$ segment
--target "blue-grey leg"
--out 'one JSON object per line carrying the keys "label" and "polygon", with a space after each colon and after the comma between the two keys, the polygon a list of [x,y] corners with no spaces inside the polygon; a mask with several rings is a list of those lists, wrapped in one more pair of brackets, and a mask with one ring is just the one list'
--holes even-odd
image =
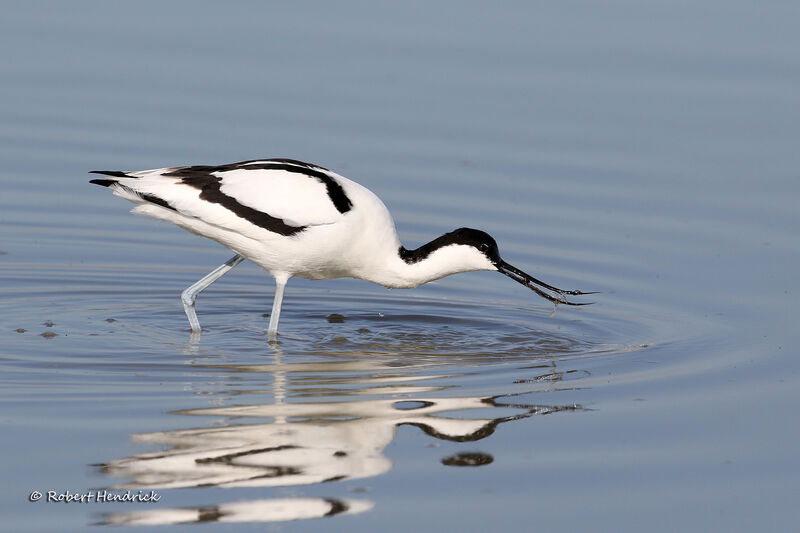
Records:
{"label": "blue-grey leg", "polygon": [[237,254],[189,287],[182,292],[181,299],[186,314],[193,332],[202,331],[194,308],[197,295],[226,273],[245,259],[243,256]]}
{"label": "blue-grey leg", "polygon": [[269,338],[275,338],[277,334],[278,324],[282,305],[282,301],[285,287],[289,277],[284,275],[279,275],[275,277],[276,283],[276,287],[272,310],[267,333]]}

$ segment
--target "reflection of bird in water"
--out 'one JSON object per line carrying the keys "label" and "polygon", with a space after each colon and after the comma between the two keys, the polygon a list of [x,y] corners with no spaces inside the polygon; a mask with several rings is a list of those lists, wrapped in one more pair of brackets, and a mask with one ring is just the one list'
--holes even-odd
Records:
{"label": "reflection of bird in water", "polygon": [[[418,397],[412,400],[383,400],[313,403],[309,402],[279,405],[249,405],[186,410],[178,414],[248,418],[268,418],[289,420],[293,422],[239,425],[164,431],[135,436],[136,441],[170,446],[167,450],[140,454],[106,463],[103,468],[107,474],[133,478],[117,488],[172,488],[206,486],[283,486],[362,478],[378,475],[389,470],[392,464],[381,452],[393,440],[397,426],[411,425],[438,439],[459,442],[477,441],[491,435],[500,423],[558,411],[581,409],[576,406],[546,406],[504,403],[497,398],[432,398]],[[492,408],[519,408],[520,414],[485,419],[441,417],[437,413]]]}
{"label": "reflection of bird in water", "polygon": [[[435,392],[442,392],[442,386],[426,386],[422,381],[429,379],[445,379],[447,375],[415,374],[403,375],[397,367],[373,360],[281,364],[279,351],[273,365],[213,366],[251,375],[271,375],[274,403],[216,407],[178,411],[174,414],[225,417],[238,425],[171,430],[133,436],[136,441],[167,447],[163,450],[138,454],[101,465],[104,473],[130,479],[114,487],[119,489],[150,488],[158,489],[217,486],[224,487],[276,487],[368,478],[387,472],[393,466],[382,450],[392,442],[398,426],[411,424],[436,439],[457,442],[476,442],[491,435],[501,423],[564,410],[580,410],[579,405],[545,406],[516,401],[522,394],[491,397],[436,397]],[[307,505],[288,500],[268,505],[262,500],[197,508],[117,513],[105,516],[106,524],[157,524],[214,520],[239,521],[267,521],[309,517],[310,512],[328,515],[360,512],[371,508],[370,501],[327,498]],[[468,450],[441,459],[443,465],[477,467],[493,462],[490,454]],[[287,386],[293,382],[294,392],[310,397],[321,392],[326,396],[368,395],[379,399],[286,403]],[[241,420],[267,418],[269,423],[241,424]],[[336,394],[330,389],[332,380],[344,387]],[[490,416],[494,408],[502,408],[503,416]],[[322,385],[323,391],[316,391],[313,385]]]}
{"label": "reflection of bird in water", "polygon": [[[170,446],[166,450],[140,454],[106,463],[102,468],[109,475],[130,477],[131,481],[115,488],[252,487],[300,485],[363,478],[381,474],[391,469],[391,462],[381,452],[394,438],[396,427],[405,424],[416,426],[435,438],[459,442],[477,441],[491,435],[500,423],[565,410],[579,410],[579,406],[539,406],[499,403],[497,398],[432,398],[399,401],[371,401],[242,406],[187,410],[180,414],[289,419],[295,421],[166,431],[134,436],[137,441]],[[109,525],[134,525],[221,521],[278,521],[365,512],[373,503],[365,500],[305,498],[247,501],[190,509],[162,509],[107,514],[102,523]],[[494,407],[523,409],[519,414],[490,419],[460,419],[434,416],[440,412]],[[481,466],[493,462],[490,455],[478,452],[466,452],[443,458],[441,463],[447,466]]]}
{"label": "reflection of bird in water", "polygon": [[268,330],[269,335],[276,335],[285,285],[290,277],[296,276],[310,279],[359,278],[392,288],[411,288],[455,273],[482,270],[499,271],[556,304],[585,305],[568,301],[566,295],[592,294],[560,289],[536,279],[502,260],[495,240],[483,231],[461,228],[443,235],[411,251],[401,245],[391,215],[381,200],[368,189],[323,167],[289,159],[264,159],[217,166],[188,166],[132,172],[112,171],[94,171],[105,176],[90,182],[112,188],[114,194],[138,204],[132,211],[172,222],[196,234],[211,238],[235,251],[236,255],[183,292],[182,299],[192,331],[201,330],[194,308],[195,299],[199,293],[247,257],[275,277],[276,289]]}
{"label": "reflection of bird in water", "polygon": [[357,514],[371,509],[374,504],[362,500],[315,498],[279,498],[275,499],[253,500],[191,508],[158,509],[104,514],[98,525],[159,525],[219,522],[227,523],[250,522],[270,522],[327,517],[345,514]]}

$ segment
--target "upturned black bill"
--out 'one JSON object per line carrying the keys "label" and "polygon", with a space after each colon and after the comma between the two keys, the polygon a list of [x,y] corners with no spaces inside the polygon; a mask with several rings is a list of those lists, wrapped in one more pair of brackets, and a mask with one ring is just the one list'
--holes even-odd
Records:
{"label": "upturned black bill", "polygon": [[[589,305],[593,302],[579,303],[568,301],[565,295],[581,295],[596,294],[596,292],[583,292],[575,290],[563,290],[545,283],[529,275],[504,261],[500,260],[496,264],[498,271],[529,288],[539,295],[555,304],[562,304],[576,306]],[[555,293],[555,296],[550,294],[541,289],[545,289]]]}

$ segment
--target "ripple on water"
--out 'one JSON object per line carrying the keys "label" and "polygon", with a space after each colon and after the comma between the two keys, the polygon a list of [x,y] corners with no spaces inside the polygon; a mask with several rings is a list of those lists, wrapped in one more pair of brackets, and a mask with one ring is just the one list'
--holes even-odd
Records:
{"label": "ripple on water", "polygon": [[[48,268],[4,267],[0,272],[0,302],[8,379],[47,388],[47,397],[68,402],[78,394],[97,405],[109,425],[123,424],[126,437],[131,430],[134,451],[95,458],[100,483],[118,489],[184,489],[202,487],[254,488],[298,486],[374,478],[393,469],[386,450],[402,426],[427,437],[434,445],[468,443],[472,448],[442,450],[435,464],[450,468],[481,468],[494,463],[498,452],[488,453],[476,446],[508,424],[544,415],[586,411],[580,392],[599,385],[598,378],[612,363],[652,344],[676,341],[653,328],[641,315],[610,312],[600,307],[575,309],[497,302],[464,291],[439,289],[445,298],[344,283],[292,289],[285,303],[279,340],[270,344],[265,334],[270,291],[263,287],[263,273],[235,277],[205,293],[197,303],[204,333],[191,336],[177,294],[196,274],[168,269],[87,268],[55,265]],[[98,517],[103,524],[164,524],[214,520],[217,516],[266,521],[368,511],[375,502],[341,497],[316,499],[264,499],[261,492],[199,508],[190,506],[109,514]],[[19,399],[38,393],[19,388],[11,394]]]}
{"label": "ripple on water", "polygon": [[[244,362],[270,353],[264,331],[269,293],[257,294],[241,281],[206,292],[197,303],[204,331],[200,336],[191,336],[177,296],[186,274],[173,271],[84,268],[54,266],[50,268],[5,268],[0,275],[5,281],[2,300],[4,334],[9,353],[25,354],[26,365],[57,359],[63,364],[86,362],[145,363],[161,357],[165,350],[195,357],[223,357]],[[421,361],[433,357],[463,364],[484,364],[533,359],[562,360],[628,352],[659,341],[650,325],[633,317],[605,312],[602,308],[559,309],[488,302],[480,299],[419,297],[405,291],[389,293],[365,284],[357,289],[295,290],[285,304],[278,347],[286,353],[342,357],[400,357]]]}

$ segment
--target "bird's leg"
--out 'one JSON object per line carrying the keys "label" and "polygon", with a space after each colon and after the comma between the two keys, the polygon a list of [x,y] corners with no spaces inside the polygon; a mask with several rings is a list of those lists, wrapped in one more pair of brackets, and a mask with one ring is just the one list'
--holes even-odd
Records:
{"label": "bird's leg", "polygon": [[282,302],[285,287],[289,277],[281,276],[276,276],[276,287],[272,310],[267,333],[269,338],[274,338],[276,337]]}
{"label": "bird's leg", "polygon": [[244,260],[243,256],[237,254],[189,287],[182,292],[181,299],[192,331],[197,332],[202,331],[194,307],[197,295],[230,270]]}

